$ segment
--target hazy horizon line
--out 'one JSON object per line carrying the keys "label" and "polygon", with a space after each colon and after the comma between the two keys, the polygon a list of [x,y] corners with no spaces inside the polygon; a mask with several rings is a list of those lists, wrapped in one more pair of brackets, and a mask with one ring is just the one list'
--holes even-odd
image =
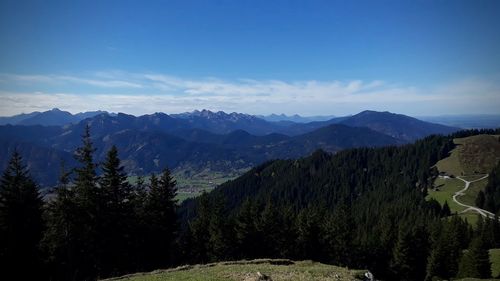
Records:
{"label": "hazy horizon line", "polygon": [[54,110],[57,110],[69,113],[73,115],[82,114],[92,112],[100,112],[111,114],[122,114],[131,115],[137,117],[147,115],[152,115],[158,113],[162,113],[167,115],[190,114],[190,113],[208,111],[214,113],[222,112],[226,114],[230,114],[234,113],[248,115],[258,117],[268,117],[272,115],[291,117],[298,116],[304,118],[310,118],[315,117],[319,118],[324,117],[343,117],[356,115],[365,111],[382,112],[388,112],[388,113],[404,115],[414,117],[447,117],[486,116],[493,116],[500,117],[500,114],[488,113],[453,114],[443,114],[429,115],[425,114],[419,115],[412,115],[389,110],[379,110],[367,109],[347,114],[329,114],[307,115],[296,113],[282,113],[274,112],[262,114],[254,114],[241,111],[235,111],[215,110],[206,108],[196,109],[191,111],[177,112],[156,111],[141,114],[137,114],[120,111],[115,112],[101,109],[78,111],[72,111],[58,107],[54,107],[49,109],[43,109],[27,112],[22,112],[11,115],[3,115],[0,113],[0,118],[7,118],[25,114],[29,114],[37,112],[42,113]]}

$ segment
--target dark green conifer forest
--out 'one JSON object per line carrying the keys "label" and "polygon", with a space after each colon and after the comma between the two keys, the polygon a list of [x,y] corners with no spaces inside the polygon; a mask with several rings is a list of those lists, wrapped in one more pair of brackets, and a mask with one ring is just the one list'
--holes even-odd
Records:
{"label": "dark green conifer forest", "polygon": [[[104,163],[95,163],[90,126],[83,133],[81,146],[74,152],[79,166],[62,169],[59,184],[44,201],[18,153],[14,154],[0,181],[0,265],[7,276],[14,273],[20,279],[53,280],[90,280],[179,265],[241,259],[270,258],[310,259],[331,264],[370,270],[378,280],[430,280],[434,278],[475,277],[491,277],[488,249],[500,246],[500,224],[498,220],[480,218],[475,228],[452,212],[446,203],[443,208],[435,200],[425,201],[425,195],[437,174],[433,165],[453,149],[453,138],[487,133],[498,134],[498,130],[477,130],[463,131],[450,136],[431,136],[408,145],[379,148],[361,148],[342,151],[333,155],[320,150],[303,159],[270,161],[254,168],[239,178],[221,185],[213,191],[180,204],[175,200],[176,183],[166,166],[161,174],[151,175],[147,181],[140,177],[134,186],[128,182],[116,147],[110,148]],[[491,174],[482,199],[478,199],[489,210],[498,213],[500,204],[500,164]]]}

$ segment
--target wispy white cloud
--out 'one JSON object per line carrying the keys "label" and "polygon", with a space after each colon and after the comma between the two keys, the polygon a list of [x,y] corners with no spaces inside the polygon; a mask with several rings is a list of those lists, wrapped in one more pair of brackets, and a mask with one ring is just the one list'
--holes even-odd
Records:
{"label": "wispy white cloud", "polygon": [[15,82],[20,83],[25,83],[38,84],[42,83],[55,85],[62,84],[84,84],[97,87],[110,88],[140,88],[143,86],[138,83],[120,80],[102,79],[95,79],[83,78],[74,76],[62,75],[28,75],[6,74],[0,74],[0,81],[13,83]]}
{"label": "wispy white cloud", "polygon": [[[101,109],[116,112],[139,114],[161,111],[171,113],[188,111],[205,108],[213,110],[235,111],[259,114],[276,113],[297,113],[306,115],[329,114],[341,115],[355,113],[365,109],[384,110],[415,115],[474,113],[497,113],[500,106],[500,79],[491,78],[487,79],[471,78],[422,88],[410,85],[402,85],[379,80],[373,81],[354,80],[350,81],[318,81],[314,80],[302,81],[263,80],[246,79],[228,80],[213,78],[189,79],[157,73],[131,73],[119,71],[97,72],[87,76],[49,75],[26,75],[0,74],[0,115],[9,115],[37,110],[44,110],[57,107],[73,112]],[[81,85],[86,85],[88,92],[66,91],[62,93],[59,89],[60,85],[77,87]],[[44,87],[44,92],[23,90],[24,84],[34,87]],[[17,84],[15,92],[6,86]]]}

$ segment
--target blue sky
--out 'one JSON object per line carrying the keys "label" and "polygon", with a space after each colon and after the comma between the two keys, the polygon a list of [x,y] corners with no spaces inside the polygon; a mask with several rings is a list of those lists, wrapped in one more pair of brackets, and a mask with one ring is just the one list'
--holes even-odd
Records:
{"label": "blue sky", "polygon": [[2,1],[0,7],[0,116],[57,107],[74,112],[100,109],[140,114],[161,111],[172,113],[204,108],[261,114],[280,113],[311,115],[326,114],[341,115],[355,113],[364,109],[386,110],[413,115],[431,115],[473,113],[499,113],[500,97],[500,1],[490,0],[448,1],[208,1]]}

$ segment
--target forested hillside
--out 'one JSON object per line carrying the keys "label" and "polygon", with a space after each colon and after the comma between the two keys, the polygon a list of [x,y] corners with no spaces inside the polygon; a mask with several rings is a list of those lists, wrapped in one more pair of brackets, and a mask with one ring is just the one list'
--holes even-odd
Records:
{"label": "forested hillside", "polygon": [[[265,163],[208,193],[178,205],[175,199],[176,187],[169,170],[165,169],[159,176],[152,174],[147,182],[140,178],[135,185],[129,184],[115,146],[110,147],[102,164],[95,162],[95,150],[88,125],[83,132],[83,141],[76,150],[76,167],[61,171],[60,183],[47,202],[42,201],[39,191],[24,166],[20,154],[14,153],[0,183],[0,261],[7,275],[22,272],[37,279],[64,280],[87,280],[190,263],[204,263],[238,259],[271,258],[307,259],[352,268],[366,268],[383,280],[430,280],[437,276],[442,278],[491,276],[488,249],[500,247],[500,224],[499,220],[479,219],[475,228],[458,216],[450,216],[450,210],[433,200],[426,201],[425,196],[438,172],[433,165],[452,151],[454,138],[482,134],[498,134],[499,130],[465,131],[449,136],[431,136],[412,144],[379,148],[361,148],[346,150],[333,155],[320,150],[305,158],[294,160],[278,160]],[[494,191],[498,189],[495,175],[490,182]]]}
{"label": "forested hillside", "polygon": [[[500,226],[498,221],[479,219],[478,225],[474,229],[458,216],[450,216],[449,208],[443,208],[434,200],[426,202],[424,198],[438,171],[431,167],[440,159],[447,156],[453,145],[453,138],[486,133],[493,134],[499,131],[466,131],[447,137],[433,136],[407,146],[372,149],[356,149],[344,151],[333,155],[320,151],[305,159],[270,162],[253,169],[240,178],[222,185],[212,192],[194,200],[188,200],[181,205],[180,212],[184,224],[185,238],[194,248],[194,252],[185,254],[190,262],[204,262],[222,259],[265,256],[272,257],[291,257],[297,259],[311,258],[315,260],[358,268],[367,268],[373,271],[377,277],[388,280],[431,280],[435,275],[444,278],[475,276],[486,277],[491,275],[484,259],[487,249],[500,246]],[[479,256],[462,255],[467,248],[471,251],[477,251]]]}

